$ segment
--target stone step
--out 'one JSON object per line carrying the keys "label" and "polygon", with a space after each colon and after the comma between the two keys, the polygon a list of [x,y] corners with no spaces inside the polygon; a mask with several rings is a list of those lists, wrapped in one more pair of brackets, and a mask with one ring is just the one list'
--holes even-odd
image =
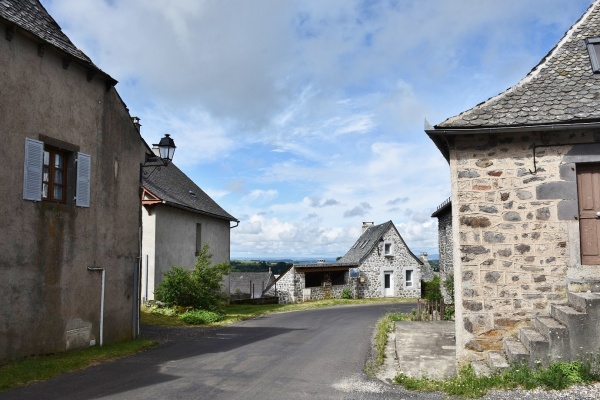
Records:
{"label": "stone step", "polygon": [[557,334],[562,335],[560,334],[568,335],[568,331],[566,326],[554,318],[550,316],[537,316],[534,320],[534,325],[535,329],[547,339],[550,339]]}
{"label": "stone step", "polygon": [[471,363],[471,365],[475,374],[477,377],[490,376],[492,373],[491,369],[485,361],[475,361]]}
{"label": "stone step", "polygon": [[552,317],[564,325],[568,327],[575,328],[579,324],[584,322],[588,317],[587,313],[580,311],[573,307],[568,305],[563,305],[551,304],[551,308],[550,312]]}
{"label": "stone step", "polygon": [[544,366],[549,365],[549,341],[540,333],[536,330],[531,328],[522,328],[519,332],[519,338],[525,347],[529,352],[529,363],[530,367],[535,367],[540,363]]}
{"label": "stone step", "polygon": [[562,359],[566,360],[570,359],[570,337],[568,328],[553,317],[545,316],[537,316],[534,321],[534,328],[540,333],[549,341],[549,352],[548,357],[552,360]]}
{"label": "stone step", "polygon": [[571,292],[576,292],[583,293],[587,292],[600,293],[600,281],[596,280],[582,279],[584,280],[578,280],[568,280],[568,290]]}
{"label": "stone step", "polygon": [[529,364],[530,356],[529,352],[522,343],[521,341],[513,338],[506,338],[503,342],[504,350],[509,363],[512,364]]}
{"label": "stone step", "polygon": [[568,292],[567,297],[569,305],[581,312],[591,313],[598,313],[600,309],[600,294],[598,293],[584,292],[586,293],[572,292]]}
{"label": "stone step", "polygon": [[490,350],[487,354],[488,358],[488,364],[490,368],[493,373],[500,372],[506,370],[509,366],[503,351],[494,350]]}

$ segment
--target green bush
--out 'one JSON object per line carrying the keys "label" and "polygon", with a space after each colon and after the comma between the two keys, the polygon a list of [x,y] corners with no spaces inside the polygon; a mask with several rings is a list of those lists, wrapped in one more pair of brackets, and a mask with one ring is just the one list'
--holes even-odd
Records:
{"label": "green bush", "polygon": [[352,291],[348,288],[344,288],[341,294],[341,298],[344,299],[351,299],[353,298]]}
{"label": "green bush", "polygon": [[207,324],[217,322],[223,319],[222,315],[214,312],[203,310],[191,310],[180,315],[179,318],[185,322],[189,324]]}
{"label": "green bush", "polygon": [[428,282],[422,282],[422,297],[431,302],[438,302],[442,300],[442,296],[440,286],[440,280],[438,276],[435,276],[432,281]]}
{"label": "green bush", "polygon": [[231,267],[227,264],[223,263],[211,265],[212,254],[209,253],[209,245],[205,244],[197,257],[195,269],[189,271],[178,266],[173,266],[172,269],[166,272],[163,281],[159,283],[155,291],[155,298],[163,303],[168,307],[189,307],[195,309],[202,309],[217,312],[222,311],[223,307],[227,303],[228,297],[221,289],[221,281],[223,276],[229,273]]}

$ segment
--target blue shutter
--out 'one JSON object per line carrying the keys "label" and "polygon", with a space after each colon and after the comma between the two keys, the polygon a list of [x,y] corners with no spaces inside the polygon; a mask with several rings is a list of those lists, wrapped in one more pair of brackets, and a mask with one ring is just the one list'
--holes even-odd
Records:
{"label": "blue shutter", "polygon": [[43,142],[28,138],[26,138],[25,145],[24,170],[23,193],[23,199],[37,201],[41,201],[42,193],[43,154],[44,144]]}
{"label": "blue shutter", "polygon": [[83,207],[90,207],[90,186],[91,164],[91,156],[87,154],[81,153],[77,153],[77,171],[76,194],[76,206]]}

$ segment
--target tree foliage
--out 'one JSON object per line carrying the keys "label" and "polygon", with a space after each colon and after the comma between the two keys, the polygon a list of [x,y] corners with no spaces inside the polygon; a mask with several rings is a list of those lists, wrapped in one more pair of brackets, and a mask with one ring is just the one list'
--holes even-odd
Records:
{"label": "tree foliage", "polygon": [[195,269],[191,270],[187,270],[179,266],[173,266],[172,269],[166,272],[163,281],[159,283],[155,291],[155,298],[170,307],[177,306],[220,312],[227,301],[227,295],[222,292],[221,283],[223,276],[228,274],[230,270],[229,264],[223,263],[212,265],[211,263],[212,255],[209,251],[209,246],[206,242],[202,248],[197,257]]}

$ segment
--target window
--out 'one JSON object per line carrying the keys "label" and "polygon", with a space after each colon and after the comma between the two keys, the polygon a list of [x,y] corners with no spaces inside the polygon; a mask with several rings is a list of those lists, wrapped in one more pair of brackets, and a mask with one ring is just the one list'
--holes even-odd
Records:
{"label": "window", "polygon": [[59,202],[65,203],[66,199],[67,178],[66,163],[66,153],[58,149],[50,147],[45,147],[43,154],[42,196],[43,200]]}
{"label": "window", "polygon": [[414,286],[413,285],[413,270],[406,270],[405,273],[405,286],[410,287]]}
{"label": "window", "polygon": [[196,250],[195,254],[196,256],[200,255],[200,253],[202,249],[202,234],[201,236],[202,229],[202,225],[201,223],[197,223],[196,226]]}
{"label": "window", "polygon": [[[47,143],[26,137],[25,146],[23,196],[24,200],[70,203],[73,197],[76,206],[89,208],[90,198],[91,155],[69,150],[75,147],[56,140],[48,139],[54,143]],[[69,184],[71,177],[75,183],[74,189]]]}
{"label": "window", "polygon": [[594,38],[586,38],[585,41],[586,45],[590,58],[592,69],[594,73],[600,73],[600,37],[596,37]]}
{"label": "window", "polygon": [[392,243],[385,243],[384,246],[384,255],[387,256],[392,256],[393,254],[393,247]]}

